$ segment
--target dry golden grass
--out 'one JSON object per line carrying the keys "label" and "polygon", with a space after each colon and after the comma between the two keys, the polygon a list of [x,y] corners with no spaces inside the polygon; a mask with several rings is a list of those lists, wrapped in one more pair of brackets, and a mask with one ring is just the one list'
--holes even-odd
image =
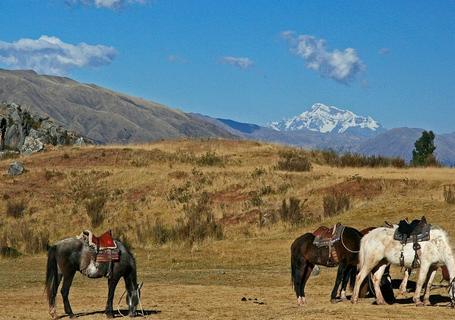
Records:
{"label": "dry golden grass", "polygon": [[[45,253],[31,255],[42,247],[42,243],[76,235],[82,230],[91,227],[84,203],[85,191],[99,188],[107,190],[107,200],[104,207],[105,220],[94,231],[99,233],[109,228],[131,244],[137,257],[140,279],[145,281],[143,304],[146,309],[160,312],[149,317],[159,319],[314,319],[408,319],[453,318],[455,310],[440,307],[415,308],[412,303],[387,306],[373,306],[368,299],[353,307],[350,303],[329,304],[329,296],[336,269],[323,269],[320,276],[310,279],[306,292],[309,305],[298,309],[290,283],[289,260],[289,247],[294,238],[323,224],[329,225],[339,221],[357,228],[380,225],[386,220],[394,222],[405,216],[412,218],[426,215],[428,220],[447,229],[451,238],[455,237],[455,206],[444,202],[443,187],[455,181],[455,170],[447,168],[335,168],[314,164],[311,172],[288,172],[276,170],[275,166],[284,147],[253,142],[210,140],[176,140],[143,145],[113,146],[56,149],[21,159],[28,171],[22,176],[11,178],[5,175],[0,178],[0,244],[16,248],[25,255],[15,259],[0,258],[0,319],[49,319],[42,284],[44,277]],[[139,226],[153,225],[157,218],[170,227],[183,215],[183,206],[205,190],[211,194],[213,212],[224,228],[225,235],[222,241],[208,240],[191,246],[172,241],[160,246],[136,231]],[[95,312],[103,309],[107,292],[105,280],[90,280],[77,275],[70,297],[75,312]],[[259,226],[259,215],[278,211],[284,198],[307,199],[303,212],[315,222],[299,227],[292,227],[281,222]],[[350,209],[334,217],[323,217],[323,196],[334,190],[350,195]],[[24,201],[26,207],[23,217],[6,217],[7,201]],[[206,166],[196,160],[210,151],[222,159],[222,165]],[[181,201],[169,197],[175,188],[183,188],[189,195]],[[242,297],[256,298],[266,303],[262,305],[241,301]],[[6,172],[10,160],[0,161],[0,172]],[[103,314],[90,314],[87,318],[104,318]],[[446,296],[445,289],[432,293]],[[123,284],[118,287],[117,299],[123,290]],[[395,279],[401,276],[396,268],[393,272]],[[59,312],[63,311],[59,296]]]}

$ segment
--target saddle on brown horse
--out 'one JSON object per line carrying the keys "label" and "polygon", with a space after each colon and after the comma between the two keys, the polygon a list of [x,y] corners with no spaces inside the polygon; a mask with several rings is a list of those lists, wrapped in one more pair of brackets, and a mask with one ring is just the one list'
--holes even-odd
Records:
{"label": "saddle on brown horse", "polygon": [[328,257],[327,266],[333,266],[339,263],[339,259],[337,253],[333,245],[338,241],[340,241],[344,226],[338,223],[331,228],[321,226],[313,232],[314,237],[313,244],[318,247],[328,247]]}
{"label": "saddle on brown horse", "polygon": [[98,237],[93,234],[90,230],[85,230],[77,237],[82,240],[90,247],[94,257],[94,262],[99,263],[109,263],[108,272],[106,276],[109,277],[111,273],[112,262],[116,262],[120,260],[120,251],[117,247],[117,245],[113,239],[111,231],[107,231]]}
{"label": "saddle on brown horse", "polygon": [[[413,248],[415,252],[415,256],[411,266],[414,268],[420,267],[420,261],[421,247],[419,242],[426,241],[430,241],[430,236],[431,224],[427,223],[425,216],[423,216],[420,220],[416,219],[409,223],[407,218],[399,222],[398,227],[395,231],[394,236],[394,240],[400,241],[403,247],[408,243],[413,243]],[[404,260],[403,249],[400,258],[400,265],[404,267]]]}

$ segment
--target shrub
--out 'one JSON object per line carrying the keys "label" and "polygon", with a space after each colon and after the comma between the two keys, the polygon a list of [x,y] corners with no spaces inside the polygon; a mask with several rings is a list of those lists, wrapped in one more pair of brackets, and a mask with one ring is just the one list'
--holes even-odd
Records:
{"label": "shrub", "polygon": [[160,245],[165,243],[172,239],[172,230],[168,228],[164,225],[160,219],[157,219],[152,227],[150,231],[152,239],[155,244],[160,244]]}
{"label": "shrub", "polygon": [[95,228],[99,226],[103,223],[105,218],[104,209],[105,205],[107,201],[107,193],[100,191],[100,192],[85,200],[84,207],[85,205],[86,212],[90,219],[93,228]]}
{"label": "shrub", "polygon": [[279,153],[280,158],[277,164],[277,168],[278,170],[303,172],[304,171],[309,171],[312,169],[312,165],[310,161],[303,151],[293,150],[281,152]]}
{"label": "shrub", "polygon": [[406,166],[406,164],[404,160],[398,157],[389,158],[389,157],[378,156],[374,155],[370,156],[354,153],[350,153],[338,154],[332,150],[325,150],[320,152],[324,163],[330,166],[343,167],[393,167],[402,168]]}
{"label": "shrub", "polygon": [[253,179],[263,175],[267,172],[266,171],[265,169],[261,167],[256,167],[258,168],[255,168],[251,174],[251,176]]}
{"label": "shrub", "polygon": [[48,246],[49,240],[49,231],[37,231],[34,226],[30,226],[24,222],[19,225],[19,232],[23,242],[25,245],[25,251],[32,254],[41,252],[46,250]]}
{"label": "shrub", "polygon": [[262,205],[263,203],[263,201],[261,197],[261,194],[258,193],[254,191],[250,193],[251,197],[249,200],[249,203],[253,206],[258,207]]}
{"label": "shrub", "polygon": [[201,166],[215,166],[222,165],[223,163],[223,158],[219,156],[214,152],[211,152],[209,151],[204,154],[200,156],[196,159],[196,164],[200,165]]}
{"label": "shrub", "polygon": [[298,225],[303,223],[304,221],[304,216],[302,212],[302,208],[306,201],[307,200],[305,200],[302,205],[300,200],[294,197],[290,197],[292,198],[289,198],[289,204],[287,204],[286,199],[283,199],[281,208],[280,209],[279,214],[280,218],[282,221],[290,223],[292,225]]}
{"label": "shrub", "polygon": [[27,206],[24,200],[15,201],[13,200],[8,200],[7,202],[6,215],[10,217],[17,218],[19,218],[23,216]]}
{"label": "shrub", "polygon": [[445,202],[449,204],[455,204],[455,191],[452,190],[452,186],[444,186],[443,195]]}
{"label": "shrub", "polygon": [[191,244],[205,240],[206,238],[221,239],[224,237],[222,226],[216,222],[210,206],[211,202],[208,194],[204,192],[196,202],[184,206],[184,217],[178,219],[173,231],[177,240],[185,241]]}
{"label": "shrub", "polygon": [[183,185],[178,187],[174,186],[173,185],[167,195],[167,200],[170,201],[175,201],[181,203],[187,203],[191,198],[191,194],[190,189],[191,185],[189,181],[188,181]]}
{"label": "shrub", "polygon": [[350,199],[348,195],[344,193],[340,192],[338,192],[332,191],[334,192],[328,194],[324,196],[323,200],[323,204],[324,216],[328,216],[328,217],[336,215],[343,211],[348,210],[350,207]]}

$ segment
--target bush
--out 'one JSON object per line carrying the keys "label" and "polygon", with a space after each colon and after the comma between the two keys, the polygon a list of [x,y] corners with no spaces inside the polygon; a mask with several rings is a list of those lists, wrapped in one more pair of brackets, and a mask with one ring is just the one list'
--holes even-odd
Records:
{"label": "bush", "polygon": [[211,152],[209,151],[204,154],[200,156],[196,159],[196,164],[198,164],[200,166],[212,166],[223,165],[223,159],[214,152]]}
{"label": "bush", "polygon": [[323,200],[323,204],[324,216],[328,217],[336,215],[350,208],[350,199],[348,195],[341,192],[337,192],[333,191],[333,192],[324,196]]}
{"label": "bush", "polygon": [[309,171],[312,169],[312,165],[310,161],[303,151],[294,150],[290,150],[279,153],[280,158],[276,166],[278,170],[291,171],[303,172],[304,171]]}
{"label": "bush", "polygon": [[290,197],[292,198],[289,198],[289,205],[287,204],[286,199],[283,199],[281,208],[280,209],[279,214],[280,218],[282,221],[290,223],[292,225],[298,225],[303,223],[304,221],[304,216],[302,212],[302,208],[306,201],[307,200],[305,200],[302,205],[300,200],[294,197]]}
{"label": "bush", "polygon": [[220,239],[224,237],[222,226],[216,222],[210,206],[211,202],[208,194],[204,192],[196,202],[184,206],[184,217],[177,220],[177,223],[173,230],[176,240],[186,241],[192,244],[196,242],[201,242],[207,238]]}
{"label": "bush", "polygon": [[84,207],[85,205],[86,212],[90,219],[92,227],[96,228],[101,225],[104,221],[105,217],[104,210],[105,205],[107,201],[107,194],[103,192],[99,192],[99,193],[85,200]]}
{"label": "bush", "polygon": [[341,167],[393,167],[402,168],[406,166],[406,164],[404,160],[398,157],[389,158],[389,157],[378,156],[374,155],[370,156],[354,153],[337,154],[334,150],[325,150],[320,152],[324,163],[330,166]]}
{"label": "bush", "polygon": [[172,230],[168,228],[164,225],[160,219],[156,219],[155,223],[151,229],[151,235],[152,239],[155,244],[163,244],[167,242],[173,238],[172,231]]}
{"label": "bush", "polygon": [[19,218],[23,216],[27,206],[24,200],[15,201],[10,200],[8,201],[7,202],[6,215],[10,217],[17,218]]}
{"label": "bush", "polygon": [[452,189],[452,186],[444,186],[443,195],[445,202],[449,204],[455,204],[455,193]]}

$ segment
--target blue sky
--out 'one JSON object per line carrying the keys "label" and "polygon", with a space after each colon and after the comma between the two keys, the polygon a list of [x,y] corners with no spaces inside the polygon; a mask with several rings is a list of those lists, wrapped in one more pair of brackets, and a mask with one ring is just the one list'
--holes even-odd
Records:
{"label": "blue sky", "polygon": [[455,1],[301,1],[295,1],[131,0],[0,0],[0,68],[33,68],[42,73],[63,74],[83,82],[93,83],[188,111],[261,124],[299,114],[317,102],[343,107],[363,115],[370,115],[388,128],[401,126],[420,127],[442,133],[455,131]]}

